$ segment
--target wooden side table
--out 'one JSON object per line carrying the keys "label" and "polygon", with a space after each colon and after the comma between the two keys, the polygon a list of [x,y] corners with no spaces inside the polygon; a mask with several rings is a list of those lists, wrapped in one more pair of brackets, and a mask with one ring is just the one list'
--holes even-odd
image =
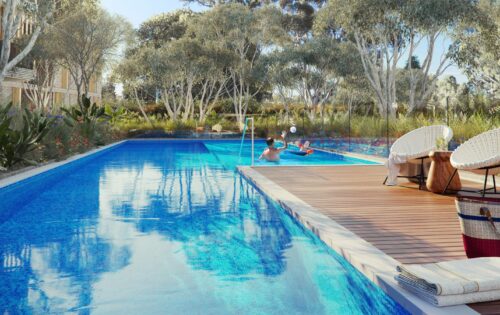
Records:
{"label": "wooden side table", "polygon": [[[429,155],[432,162],[430,168],[426,184],[427,189],[432,192],[441,194],[445,188],[450,178],[455,170],[450,162],[451,151],[432,151]],[[460,179],[458,172],[454,177],[450,184],[448,188],[450,190],[454,190],[458,191],[462,187]]]}

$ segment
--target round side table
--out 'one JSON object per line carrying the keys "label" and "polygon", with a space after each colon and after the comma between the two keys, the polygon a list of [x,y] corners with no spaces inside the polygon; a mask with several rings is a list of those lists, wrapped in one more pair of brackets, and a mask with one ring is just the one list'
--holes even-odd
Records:
{"label": "round side table", "polygon": [[[426,184],[428,190],[434,193],[442,193],[445,188],[447,184],[449,179],[452,175],[455,170],[450,162],[451,151],[432,151],[429,155],[430,159],[432,160]],[[448,188],[450,190],[454,190],[458,191],[462,187],[460,179],[458,172],[454,177],[450,184]]]}

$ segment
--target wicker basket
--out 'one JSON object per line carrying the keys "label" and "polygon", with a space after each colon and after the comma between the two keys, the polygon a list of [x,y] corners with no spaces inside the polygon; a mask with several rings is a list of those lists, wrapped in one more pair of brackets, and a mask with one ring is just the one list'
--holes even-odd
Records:
{"label": "wicker basket", "polygon": [[456,199],[456,204],[462,232],[465,251],[468,258],[483,257],[500,257],[500,198],[487,198],[472,196],[459,195]]}

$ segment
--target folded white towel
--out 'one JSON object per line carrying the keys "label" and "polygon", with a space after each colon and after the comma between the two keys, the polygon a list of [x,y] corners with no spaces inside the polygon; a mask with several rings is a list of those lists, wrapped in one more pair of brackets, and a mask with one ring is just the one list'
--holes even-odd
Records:
{"label": "folded white towel", "polygon": [[398,276],[397,275],[396,279],[401,287],[414,294],[418,297],[427,302],[434,305],[439,307],[456,305],[460,305],[472,303],[493,301],[500,300],[500,290],[496,290],[481,292],[476,292],[464,294],[450,295],[443,295],[441,296],[435,295],[417,288],[413,284],[409,284]]}
{"label": "folded white towel", "polygon": [[412,285],[415,289],[429,294],[441,296],[450,295],[458,295],[479,292],[485,292],[489,291],[500,290],[500,257],[486,257],[464,260],[459,260],[428,264],[416,265],[402,265],[397,267],[399,272],[398,281],[404,281],[405,285]]}

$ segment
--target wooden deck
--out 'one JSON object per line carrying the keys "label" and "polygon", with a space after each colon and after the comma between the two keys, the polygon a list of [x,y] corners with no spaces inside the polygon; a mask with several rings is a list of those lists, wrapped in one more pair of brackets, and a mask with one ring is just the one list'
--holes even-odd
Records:
{"label": "wooden deck", "polygon": [[[425,191],[419,191],[415,184],[403,183],[405,187],[389,187],[381,185],[387,170],[382,166],[342,166],[326,167],[319,167],[261,167],[255,169],[260,173],[345,227],[402,263],[427,263],[466,258],[463,248],[460,227],[456,212],[453,196],[438,195]],[[469,306],[483,314],[500,314],[500,301],[489,303],[480,303]],[[466,186],[478,187],[477,184],[467,182]]]}

